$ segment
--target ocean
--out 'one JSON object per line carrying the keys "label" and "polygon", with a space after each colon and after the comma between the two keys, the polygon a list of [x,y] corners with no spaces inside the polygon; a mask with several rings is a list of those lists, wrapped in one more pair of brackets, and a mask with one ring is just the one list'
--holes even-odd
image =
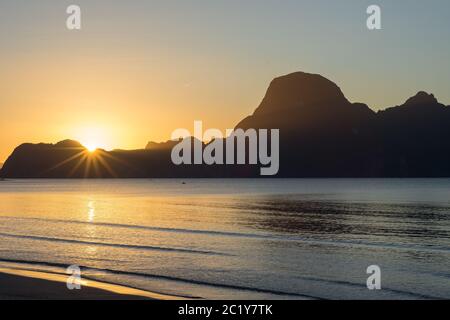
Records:
{"label": "ocean", "polygon": [[[16,180],[0,181],[0,263],[16,264],[29,269],[62,273],[70,265],[80,265],[83,277],[181,297],[216,299],[423,299],[450,298],[450,179],[141,179],[137,180]],[[373,265],[379,266],[381,273],[381,290],[367,289],[367,268]]]}

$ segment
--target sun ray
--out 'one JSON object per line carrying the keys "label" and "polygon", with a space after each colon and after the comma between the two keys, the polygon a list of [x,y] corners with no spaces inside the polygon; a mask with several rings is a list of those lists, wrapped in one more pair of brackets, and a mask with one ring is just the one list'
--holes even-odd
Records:
{"label": "sun ray", "polygon": [[99,150],[99,151],[102,155],[103,156],[117,162],[118,163],[126,166],[130,166],[127,162],[113,155],[109,152],[105,152],[104,150]]}
{"label": "sun ray", "polygon": [[86,164],[84,172],[84,178],[88,178],[89,176],[91,166],[92,162],[92,157],[88,156],[86,158]]}
{"label": "sun ray", "polygon": [[94,168],[95,176],[93,177],[98,178],[102,178],[101,171],[100,173],[98,162],[98,158],[93,156],[92,157],[92,163]]}
{"label": "sun ray", "polygon": [[78,153],[58,163],[52,167],[48,169],[43,172],[44,174],[54,170],[76,159],[82,156],[85,152],[85,150],[83,150]]}
{"label": "sun ray", "polygon": [[69,173],[69,177],[72,177],[81,165],[86,161],[87,157],[86,152],[79,160],[77,163],[72,169]]}
{"label": "sun ray", "polygon": [[103,158],[102,154],[99,153],[97,158],[99,162],[108,172],[112,177],[116,178],[118,177],[117,175],[111,167],[109,163]]}

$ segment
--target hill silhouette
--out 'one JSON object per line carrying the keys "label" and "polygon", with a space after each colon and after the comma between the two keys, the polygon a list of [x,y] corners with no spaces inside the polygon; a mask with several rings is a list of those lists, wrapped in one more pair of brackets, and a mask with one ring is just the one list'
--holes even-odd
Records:
{"label": "hill silhouette", "polygon": [[169,140],[165,142],[159,142],[161,143],[150,141],[148,142],[145,148],[147,150],[164,150],[171,149],[180,141],[174,140]]}
{"label": "hill silhouette", "polygon": [[[320,75],[298,72],[273,79],[261,103],[254,113],[238,123],[235,128],[280,129],[280,169],[277,176],[282,177],[450,177],[450,108],[442,104],[431,94],[421,91],[401,105],[377,112],[372,111],[366,104],[349,102],[336,84]],[[98,149],[93,155],[76,141],[67,140],[54,144],[24,144],[16,148],[1,170],[0,175],[6,178],[45,178],[118,177],[125,178],[152,177],[259,177],[259,166],[253,165],[186,165],[176,166],[171,163],[170,152],[177,141],[168,141],[164,143],[149,142],[145,149],[128,151],[124,150],[103,151]]]}

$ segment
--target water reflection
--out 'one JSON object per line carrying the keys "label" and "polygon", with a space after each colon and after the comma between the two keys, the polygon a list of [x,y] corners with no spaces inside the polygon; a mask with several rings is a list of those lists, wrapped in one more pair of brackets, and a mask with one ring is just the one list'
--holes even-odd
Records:
{"label": "water reflection", "polygon": [[[97,227],[94,223],[94,221],[96,213],[95,205],[95,201],[91,200],[89,200],[87,206],[88,210],[87,212],[88,216],[87,217],[87,221],[91,224],[87,224],[85,227],[85,234],[81,236],[91,239],[96,239],[97,237]],[[98,247],[94,245],[89,245],[85,247],[85,254],[87,254],[90,258],[95,257],[97,253]]]}
{"label": "water reflection", "polygon": [[88,208],[88,222],[93,222],[95,217],[95,212],[94,201],[90,200],[92,201],[89,201],[87,206]]}
{"label": "water reflection", "polygon": [[[243,298],[255,298],[265,290],[329,298],[396,298],[448,297],[450,261],[450,204],[449,200],[450,181],[415,181],[414,190],[410,190],[411,180],[400,181],[276,180],[269,181],[192,180],[183,185],[177,180],[133,181],[37,181],[11,182],[7,189],[0,190],[0,259],[70,265],[75,264],[105,270],[105,280],[155,290],[193,294],[200,297],[233,298],[240,294]],[[366,288],[366,268],[373,263],[381,266],[383,271],[383,290],[375,295]],[[235,287],[247,287],[248,291],[234,290]],[[174,279],[162,285],[161,278]]]}
{"label": "water reflection", "polygon": [[257,230],[298,235],[312,235],[324,237],[330,236],[340,238],[350,238],[361,239],[368,238],[386,242],[403,242],[445,246],[450,247],[450,207],[440,205],[410,204],[341,202],[337,201],[322,201],[311,199],[307,199],[303,196],[272,196],[256,197],[252,199],[236,199],[235,208],[245,213],[240,220],[241,224]]}

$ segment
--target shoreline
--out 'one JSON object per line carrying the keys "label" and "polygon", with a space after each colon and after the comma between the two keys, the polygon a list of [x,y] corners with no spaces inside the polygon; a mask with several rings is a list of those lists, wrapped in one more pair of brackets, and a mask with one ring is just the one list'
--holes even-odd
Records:
{"label": "shoreline", "polygon": [[162,294],[129,287],[88,279],[81,279],[81,290],[69,290],[66,285],[66,281],[69,275],[64,274],[30,270],[12,267],[3,266],[3,263],[0,267],[0,300],[186,300],[187,298]]}

